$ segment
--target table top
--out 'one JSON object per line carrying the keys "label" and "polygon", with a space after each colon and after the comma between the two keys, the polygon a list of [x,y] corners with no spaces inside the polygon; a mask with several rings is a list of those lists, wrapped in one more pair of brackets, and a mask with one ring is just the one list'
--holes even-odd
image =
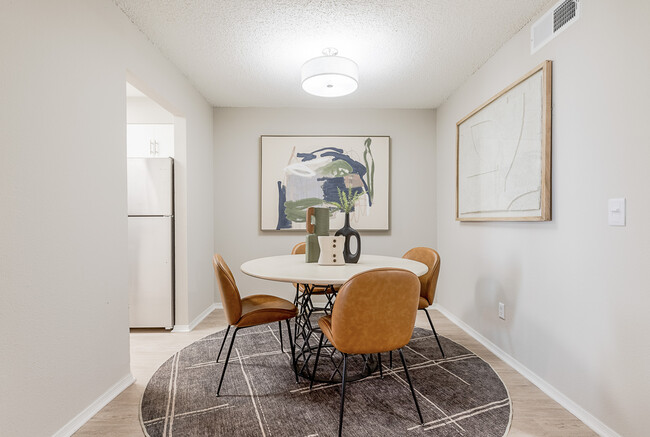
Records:
{"label": "table top", "polygon": [[417,261],[396,257],[373,255],[361,255],[358,263],[332,266],[322,266],[317,263],[306,263],[304,254],[299,255],[284,255],[261,258],[248,261],[241,265],[241,271],[246,274],[257,278],[282,282],[303,283],[321,285],[339,285],[345,283],[349,278],[358,273],[377,268],[389,267],[406,269],[421,277],[428,272],[428,266]]}

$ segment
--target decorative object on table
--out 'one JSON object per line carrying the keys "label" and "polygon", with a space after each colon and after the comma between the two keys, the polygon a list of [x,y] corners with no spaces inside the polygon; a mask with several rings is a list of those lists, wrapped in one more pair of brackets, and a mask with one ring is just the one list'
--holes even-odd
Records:
{"label": "decorative object on table", "polygon": [[318,240],[320,248],[320,255],[318,261],[318,265],[344,265],[346,261],[344,257],[344,238],[336,236],[319,236]]}
{"label": "decorative object on table", "polygon": [[[338,201],[338,189],[360,191],[364,193],[358,200],[352,219],[357,230],[389,230],[389,162],[390,136],[340,136],[336,137],[286,136],[261,136],[261,215],[260,222],[262,230],[286,230],[305,229],[305,212],[308,207],[329,206],[332,201]],[[343,227],[344,216],[336,214],[330,222],[330,231]]]}
{"label": "decorative object on table", "polygon": [[330,212],[328,208],[320,207],[308,207],[306,214],[306,226],[308,234],[306,238],[306,249],[305,247],[306,262],[309,263],[318,262],[320,254],[319,242],[318,238],[321,236],[329,236],[329,220]]}
{"label": "decorative object on table", "polygon": [[[360,235],[355,229],[350,226],[350,213],[354,210],[356,202],[361,198],[364,193],[360,190],[353,192],[350,187],[347,192],[338,188],[339,202],[330,202],[334,205],[341,211],[345,213],[345,221],[344,226],[335,233],[335,236],[343,236],[345,240],[343,251],[344,258],[346,263],[357,263],[360,257],[361,249]],[[350,243],[353,236],[356,240],[357,247],[355,253],[352,253],[350,247]]]}
{"label": "decorative object on table", "polygon": [[457,186],[456,219],[462,221],[551,221],[551,105],[552,61],[546,61],[482,105],[457,123]]}
{"label": "decorative object on table", "polygon": [[[168,434],[171,426],[173,434],[186,436],[207,434],[234,437],[249,436],[255,433],[278,436],[291,435],[310,435],[333,436],[337,433],[341,384],[314,384],[314,391],[308,392],[309,380],[301,378],[297,385],[291,366],[291,357],[280,351],[278,324],[264,326],[246,328],[245,335],[238,334],[228,371],[220,397],[214,395],[215,378],[224,366],[224,356],[215,364],[215,354],[226,333],[225,329],[201,339],[172,355],[151,377],[142,396],[139,416],[143,430],[151,437],[161,437]],[[372,436],[407,435],[437,437],[461,434],[465,437],[501,437],[507,435],[512,407],[505,385],[488,363],[461,345],[440,335],[447,359],[442,359],[439,349],[431,344],[431,331],[415,327],[406,354],[411,375],[418,390],[418,398],[426,424],[406,432],[407,428],[418,425],[415,410],[401,365],[390,373],[384,372],[384,380],[372,376],[357,381],[346,388],[346,419],[352,407],[364,405],[371,407],[354,409],[355,419],[344,421],[346,435],[361,437]],[[323,345],[316,379],[329,379],[342,358],[338,351],[331,362]],[[348,375],[364,366],[363,356],[348,356]],[[388,354],[384,353],[381,357],[385,367],[388,362]],[[311,371],[314,361],[313,356],[308,364]],[[288,333],[283,323],[283,338]]]}

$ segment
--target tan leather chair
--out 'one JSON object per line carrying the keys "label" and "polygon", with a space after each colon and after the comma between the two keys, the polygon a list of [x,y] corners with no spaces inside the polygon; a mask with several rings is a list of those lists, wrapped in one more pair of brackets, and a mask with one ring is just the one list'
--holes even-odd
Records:
{"label": "tan leather chair", "polygon": [[420,282],[420,295],[418,309],[424,311],[427,317],[443,358],[445,355],[430,316],[426,308],[433,304],[440,268],[440,256],[435,250],[425,247],[417,247],[407,251],[402,258],[418,261],[427,265],[429,269],[427,273],[419,278]]}
{"label": "tan leather chair", "polygon": [[289,320],[297,315],[297,309],[295,305],[284,299],[275,296],[258,294],[241,298],[233,274],[220,254],[215,254],[213,258],[213,266],[217,279],[228,326],[217,357],[218,362],[230,328],[235,327],[227,354],[217,392],[217,397],[219,395],[227,366],[236,335],[239,329],[278,321],[280,332],[281,350],[282,344],[281,322],[285,319],[288,330],[292,356],[292,365],[295,373],[295,353],[291,333]]}
{"label": "tan leather chair", "polygon": [[420,284],[416,275],[406,270],[393,268],[381,268],[357,274],[348,280],[339,290],[331,315],[321,317],[318,322],[322,332],[312,374],[310,390],[315,377],[324,335],[343,356],[342,384],[339,423],[339,436],[341,435],[345,393],[347,358],[348,354],[378,354],[379,366],[381,371],[380,353],[398,349],[421,424],[423,420],[401,348],[409,342],[414,328],[420,292]]}

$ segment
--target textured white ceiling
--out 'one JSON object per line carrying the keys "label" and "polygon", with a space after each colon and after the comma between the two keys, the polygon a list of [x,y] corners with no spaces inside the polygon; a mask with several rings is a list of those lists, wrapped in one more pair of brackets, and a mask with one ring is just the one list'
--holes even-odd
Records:
{"label": "textured white ceiling", "polygon": [[[181,69],[212,104],[221,107],[337,107],[378,108],[435,108],[522,27],[556,0],[194,0],[114,0],[135,25],[175,64]],[[308,95],[300,87],[300,67],[306,60],[320,55],[324,47],[336,47],[341,56],[349,57],[359,63],[359,90],[348,96],[330,99]]]}

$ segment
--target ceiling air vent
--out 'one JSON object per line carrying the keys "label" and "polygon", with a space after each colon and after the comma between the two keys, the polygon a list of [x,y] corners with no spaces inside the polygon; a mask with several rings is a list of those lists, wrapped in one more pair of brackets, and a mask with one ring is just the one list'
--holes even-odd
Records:
{"label": "ceiling air vent", "polygon": [[580,0],[562,0],[553,7],[536,22],[531,28],[531,54],[537,51],[546,44],[567,28],[579,18],[580,6]]}

